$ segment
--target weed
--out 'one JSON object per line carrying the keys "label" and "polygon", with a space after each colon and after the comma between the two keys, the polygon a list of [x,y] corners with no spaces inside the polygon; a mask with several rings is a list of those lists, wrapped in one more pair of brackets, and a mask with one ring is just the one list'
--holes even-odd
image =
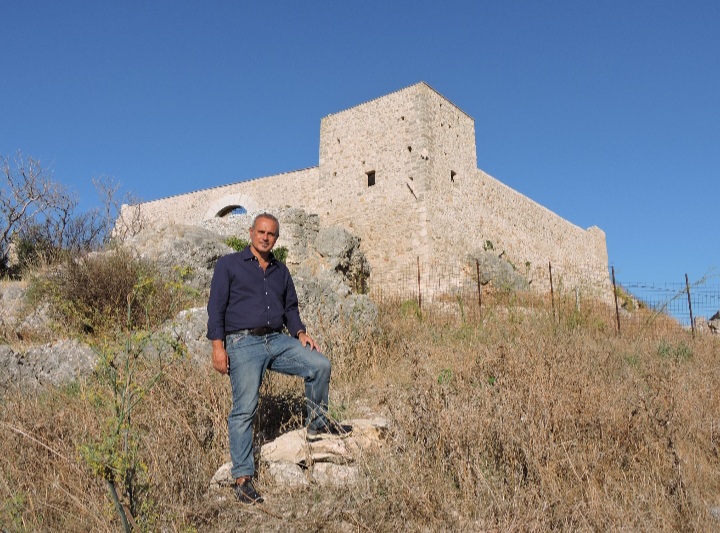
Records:
{"label": "weed", "polygon": [[26,531],[27,529],[23,526],[22,511],[25,507],[27,503],[25,495],[21,493],[9,495],[5,500],[0,502],[0,524],[3,524],[3,531],[6,531],[5,526],[7,526],[7,531]]}
{"label": "weed", "polygon": [[676,362],[682,362],[691,359],[693,355],[692,349],[688,344],[681,340],[675,345],[665,340],[661,340],[657,348],[657,355],[661,358],[666,359],[670,359]]}
{"label": "weed", "polygon": [[405,316],[414,316],[419,319],[422,319],[422,312],[418,303],[416,300],[404,300],[400,305],[400,312]]}
{"label": "weed", "polygon": [[[98,437],[79,446],[80,453],[94,474],[105,482],[125,530],[130,531],[135,518],[141,518],[146,523],[153,505],[146,497],[149,486],[146,463],[142,460],[141,437],[135,414],[139,405],[162,376],[167,365],[183,355],[182,347],[172,341],[145,333],[127,331],[120,346],[106,345],[98,350],[100,359],[96,369],[97,380],[90,393],[103,429]],[[150,352],[156,352],[158,364],[152,369],[149,377],[143,379],[139,367],[148,363],[145,355]],[[131,323],[132,311],[132,301],[128,299],[127,322]]]}
{"label": "weed", "polygon": [[[226,239],[224,243],[232,248],[237,252],[241,251],[245,248],[250,245],[250,241],[246,239],[233,236]],[[288,254],[288,250],[285,246],[280,246],[274,248],[272,252],[276,259],[282,263],[286,263]]]}
{"label": "weed", "polygon": [[437,379],[437,382],[442,385],[448,385],[452,381],[453,375],[453,371],[448,368],[444,368],[440,373]]}
{"label": "weed", "polygon": [[250,242],[249,240],[241,238],[234,236],[228,237],[225,241],[225,243],[237,252],[241,251],[248,246],[249,246]]}

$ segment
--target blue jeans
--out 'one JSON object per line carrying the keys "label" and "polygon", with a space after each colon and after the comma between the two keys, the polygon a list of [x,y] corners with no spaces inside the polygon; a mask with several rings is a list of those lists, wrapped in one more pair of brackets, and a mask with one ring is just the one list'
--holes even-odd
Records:
{"label": "blue jeans", "polygon": [[225,342],[229,360],[229,374],[231,382],[233,406],[228,418],[229,441],[232,466],[231,474],[235,478],[254,475],[253,441],[253,419],[257,411],[259,391],[265,371],[269,369],[283,374],[303,377],[305,382],[305,393],[307,409],[307,427],[321,429],[327,422],[327,413],[331,363],[322,353],[303,346],[300,341],[282,333],[275,333],[263,336],[253,336],[242,333],[227,336]]}

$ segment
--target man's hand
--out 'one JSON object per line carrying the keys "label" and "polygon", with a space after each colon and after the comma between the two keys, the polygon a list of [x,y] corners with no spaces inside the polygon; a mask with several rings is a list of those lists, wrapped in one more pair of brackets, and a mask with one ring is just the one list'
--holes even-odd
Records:
{"label": "man's hand", "polygon": [[308,346],[312,349],[319,350],[318,346],[312,338],[303,331],[298,334],[298,339],[304,347]]}
{"label": "man's hand", "polygon": [[229,362],[228,355],[222,340],[212,340],[212,365],[215,370],[222,374],[227,374],[228,372]]}

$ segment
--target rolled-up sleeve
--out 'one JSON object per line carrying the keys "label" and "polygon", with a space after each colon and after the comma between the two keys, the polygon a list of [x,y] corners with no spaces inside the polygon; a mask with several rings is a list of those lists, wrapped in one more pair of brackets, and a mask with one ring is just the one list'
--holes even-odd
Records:
{"label": "rolled-up sleeve", "polygon": [[213,340],[221,340],[225,338],[225,314],[228,304],[229,299],[230,277],[226,257],[222,257],[217,262],[213,274],[210,290],[210,294],[207,307],[208,314],[207,333],[207,338]]}

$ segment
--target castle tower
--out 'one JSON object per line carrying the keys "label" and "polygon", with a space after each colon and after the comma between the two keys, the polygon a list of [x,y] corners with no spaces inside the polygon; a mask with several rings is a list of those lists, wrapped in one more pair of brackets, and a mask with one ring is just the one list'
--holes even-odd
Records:
{"label": "castle tower", "polygon": [[432,215],[428,209],[439,205],[430,197],[435,194],[452,194],[453,181],[474,172],[476,162],[473,120],[426,84],[420,83],[383,97],[323,118],[321,122],[318,196],[319,204],[317,208],[321,218],[345,225],[368,245],[365,252],[372,265],[406,263],[419,257],[426,260],[432,252]]}

